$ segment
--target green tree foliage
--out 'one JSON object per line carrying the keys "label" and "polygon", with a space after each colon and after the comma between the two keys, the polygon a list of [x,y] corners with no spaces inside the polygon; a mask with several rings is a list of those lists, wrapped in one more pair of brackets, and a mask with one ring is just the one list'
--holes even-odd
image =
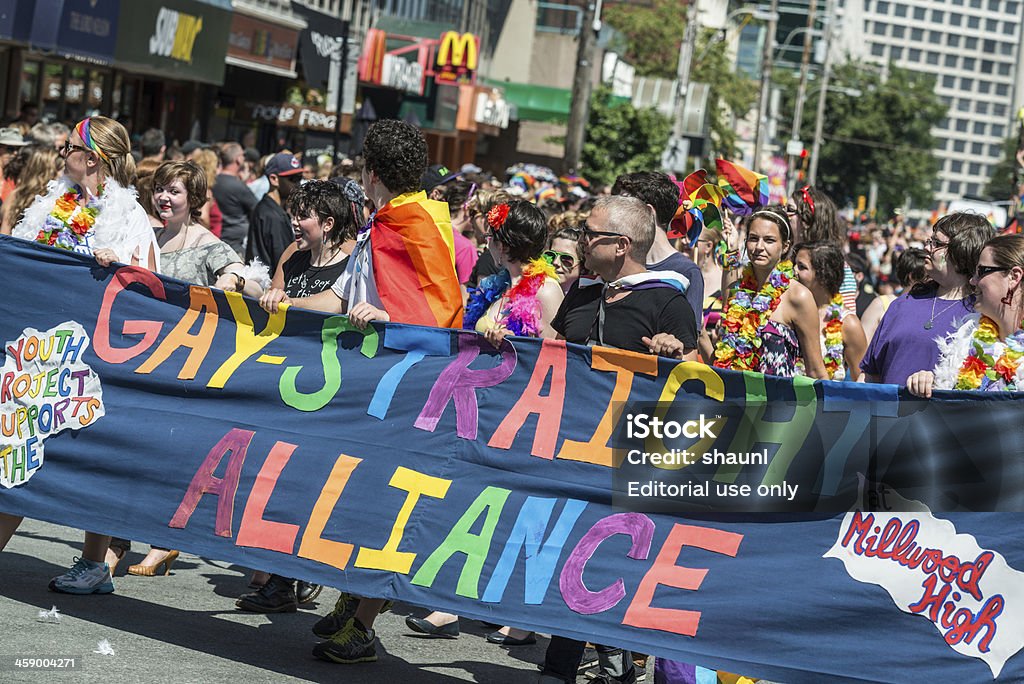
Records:
{"label": "green tree foliage", "polygon": [[607,85],[596,89],[591,100],[586,136],[582,152],[581,174],[593,183],[611,185],[619,174],[637,171],[658,169],[671,129],[671,121],[653,108],[637,109],[628,101],[613,98]]}
{"label": "green tree foliage", "polygon": [[621,56],[637,70],[637,75],[675,79],[678,62],[678,54],[685,27],[686,7],[678,0],[654,0],[647,5],[618,4],[606,6],[601,17],[625,38],[625,49]]}
{"label": "green tree foliage", "polygon": [[1016,157],[1018,148],[1018,138],[1016,134],[1006,139],[1004,146],[1004,151],[1002,160],[992,168],[991,175],[985,191],[990,198],[997,201],[1004,201],[1012,197],[1016,194],[1013,182],[1013,178],[1017,163]]}
{"label": "green tree foliage", "polygon": [[[707,128],[711,144],[704,154],[709,159],[734,156],[736,149],[735,119],[744,117],[756,101],[757,83],[737,75],[726,45],[717,31],[704,29],[699,32],[691,64],[690,82],[710,84],[706,113]],[[686,6],[678,0],[653,0],[649,5],[608,5],[602,18],[622,36],[625,45],[618,48],[624,59],[636,68],[638,76],[658,77],[671,80],[676,78],[679,49],[686,26]]]}
{"label": "green tree foliage", "polygon": [[[879,183],[878,206],[883,213],[904,205],[907,198],[917,207],[929,207],[933,202],[933,187],[939,171],[939,163],[933,153],[935,142],[930,132],[947,114],[947,108],[935,93],[935,76],[901,69],[890,65],[885,80],[876,66],[849,62],[834,69],[827,100],[816,184],[842,204],[859,195],[867,195],[872,181]],[[783,85],[784,98],[780,113],[782,130],[789,131],[797,87],[795,78],[783,76],[775,81]],[[801,135],[809,150],[813,139],[815,111],[819,90],[815,82],[810,82]],[[842,88],[846,92],[834,92],[831,88]]]}

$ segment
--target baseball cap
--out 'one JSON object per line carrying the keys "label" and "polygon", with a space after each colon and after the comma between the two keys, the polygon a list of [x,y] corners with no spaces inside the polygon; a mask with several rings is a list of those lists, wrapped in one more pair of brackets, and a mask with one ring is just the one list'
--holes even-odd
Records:
{"label": "baseball cap", "polygon": [[296,174],[301,174],[303,170],[300,160],[293,155],[289,153],[282,152],[274,155],[267,163],[265,167],[265,175],[289,176]]}
{"label": "baseball cap", "polygon": [[203,143],[197,140],[186,140],[182,145],[180,149],[183,155],[187,155],[200,148],[204,147]]}
{"label": "baseball cap", "polygon": [[436,164],[429,167],[421,179],[421,186],[424,191],[429,192],[439,185],[446,183],[458,177],[462,173],[459,171],[452,171],[446,166],[442,164]]}

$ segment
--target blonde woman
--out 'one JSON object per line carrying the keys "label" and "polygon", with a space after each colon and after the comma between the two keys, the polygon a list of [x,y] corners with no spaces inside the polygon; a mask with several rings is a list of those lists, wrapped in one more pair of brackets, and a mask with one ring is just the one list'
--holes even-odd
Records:
{"label": "blonde woman", "polygon": [[0,223],[0,233],[10,235],[14,226],[37,196],[46,192],[48,184],[60,176],[63,168],[63,161],[53,146],[31,145],[19,150],[19,156],[25,156],[24,167],[19,178],[19,183],[3,207],[2,225]]}
{"label": "blonde woman", "polygon": [[[14,227],[14,236],[94,257],[101,266],[106,267],[115,262],[137,265],[155,271],[159,271],[159,248],[145,212],[136,200],[136,194],[131,183],[136,171],[128,134],[122,125],[107,117],[90,117],[78,123],[60,151],[65,163],[65,175],[49,184],[45,195],[37,197]],[[110,548],[110,536],[87,532],[81,558],[77,558],[69,571],[51,580],[50,588],[57,592],[78,594],[109,593],[114,591],[108,560],[115,564],[120,559]],[[21,517],[0,514],[0,549],[6,544],[20,523]]]}

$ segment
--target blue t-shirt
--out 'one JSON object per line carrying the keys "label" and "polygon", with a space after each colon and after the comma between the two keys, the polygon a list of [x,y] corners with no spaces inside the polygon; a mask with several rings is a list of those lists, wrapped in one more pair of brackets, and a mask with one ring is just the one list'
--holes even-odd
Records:
{"label": "blue t-shirt", "polygon": [[676,252],[660,262],[646,265],[649,271],[672,271],[680,274],[687,278],[689,283],[685,293],[685,297],[694,312],[695,319],[699,324],[703,319],[704,287],[703,274],[694,262],[681,253]]}

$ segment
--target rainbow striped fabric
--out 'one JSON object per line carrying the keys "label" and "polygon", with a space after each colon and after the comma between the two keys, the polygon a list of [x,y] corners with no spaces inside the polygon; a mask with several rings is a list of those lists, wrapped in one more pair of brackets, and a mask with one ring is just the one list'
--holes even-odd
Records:
{"label": "rainbow striped fabric", "polygon": [[722,159],[717,159],[716,166],[719,186],[725,191],[724,204],[729,210],[738,215],[748,215],[760,208],[766,207],[769,203],[769,188],[768,177]]}
{"label": "rainbow striped fabric", "polygon": [[428,199],[424,191],[399,195],[376,213],[372,227],[371,241],[374,281],[384,307],[393,322],[445,328],[458,328],[462,327],[463,309],[462,297],[454,264],[454,243],[448,205],[442,202]]}

